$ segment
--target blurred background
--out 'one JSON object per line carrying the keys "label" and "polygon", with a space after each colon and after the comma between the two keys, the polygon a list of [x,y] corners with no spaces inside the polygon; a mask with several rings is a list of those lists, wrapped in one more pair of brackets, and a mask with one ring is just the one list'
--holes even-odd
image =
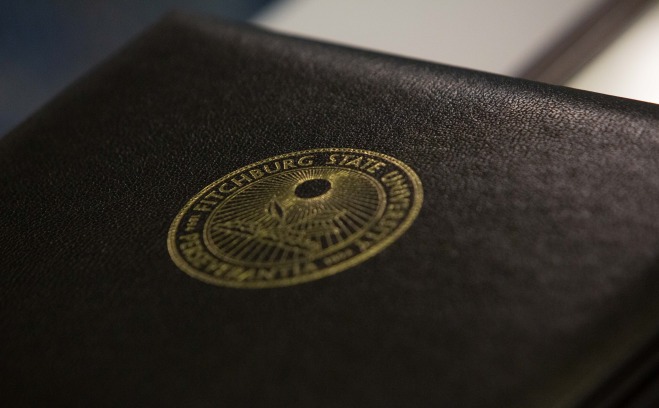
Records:
{"label": "blurred background", "polygon": [[75,79],[108,56],[168,11],[173,9],[219,16],[226,19],[250,22],[281,32],[446,64],[535,80],[652,102],[659,103],[659,0],[258,0],[165,0],[159,1],[101,0],[0,0],[0,136],[13,128]]}

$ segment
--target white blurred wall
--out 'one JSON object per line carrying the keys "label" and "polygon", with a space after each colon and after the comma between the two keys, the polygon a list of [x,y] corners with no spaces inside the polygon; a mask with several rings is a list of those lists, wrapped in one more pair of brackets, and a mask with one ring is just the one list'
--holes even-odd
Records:
{"label": "white blurred wall", "polygon": [[659,0],[641,16],[631,27],[567,84],[567,86],[656,103],[659,103]]}
{"label": "white blurred wall", "polygon": [[524,68],[549,45],[603,0],[408,0],[402,1],[380,0],[280,0],[264,10],[251,21],[279,31],[437,62],[508,75],[514,75]]}
{"label": "white blurred wall", "polygon": [[[281,0],[273,3],[251,21],[278,31],[436,62],[513,76],[520,73],[551,45],[604,0],[408,0],[402,1],[380,0]],[[659,103],[659,0],[625,33],[567,84],[572,87]]]}

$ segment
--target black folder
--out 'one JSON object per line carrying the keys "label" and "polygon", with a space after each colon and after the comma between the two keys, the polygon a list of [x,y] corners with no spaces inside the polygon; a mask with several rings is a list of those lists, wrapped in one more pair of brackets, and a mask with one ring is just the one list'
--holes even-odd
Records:
{"label": "black folder", "polygon": [[[371,407],[638,407],[656,404],[659,321],[659,109],[657,105],[289,37],[247,25],[172,13],[71,86],[0,141],[0,397],[4,406]],[[241,288],[196,279],[177,262],[168,248],[168,235],[178,213],[202,190],[236,170],[283,154],[326,149],[349,149],[380,154],[404,163],[419,178],[424,195],[418,217],[382,250],[327,276],[281,287]],[[283,218],[282,205],[272,202],[269,217]]]}

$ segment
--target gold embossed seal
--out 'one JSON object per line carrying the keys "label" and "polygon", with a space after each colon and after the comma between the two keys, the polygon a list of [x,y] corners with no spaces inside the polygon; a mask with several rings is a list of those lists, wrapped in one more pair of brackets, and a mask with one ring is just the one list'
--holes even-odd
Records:
{"label": "gold embossed seal", "polygon": [[169,230],[168,247],[171,257],[178,267],[193,277],[212,284],[241,288],[266,288],[286,286],[314,280],[337,273],[358,264],[375,255],[404,233],[419,213],[423,197],[421,182],[413,170],[399,160],[379,153],[359,149],[322,148],[279,155],[241,168],[210,184],[191,199],[176,216]]}

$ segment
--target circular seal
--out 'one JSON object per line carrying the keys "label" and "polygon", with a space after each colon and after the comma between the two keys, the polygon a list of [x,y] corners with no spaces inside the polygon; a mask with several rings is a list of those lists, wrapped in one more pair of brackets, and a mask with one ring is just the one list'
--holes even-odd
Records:
{"label": "circular seal", "polygon": [[395,240],[409,227],[418,214],[423,198],[421,182],[412,169],[398,160],[379,153],[356,149],[322,148],[275,156],[241,168],[213,182],[193,197],[176,216],[169,230],[168,247],[171,257],[178,267],[191,276],[216,285],[243,288],[265,288],[286,286],[318,279],[344,270],[360,263],[376,254]]}

